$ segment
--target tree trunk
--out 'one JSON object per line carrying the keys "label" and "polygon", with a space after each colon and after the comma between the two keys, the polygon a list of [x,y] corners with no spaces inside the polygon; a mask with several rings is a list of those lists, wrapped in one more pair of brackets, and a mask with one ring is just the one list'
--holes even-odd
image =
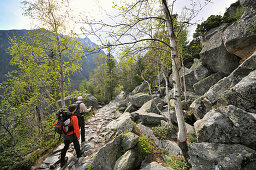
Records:
{"label": "tree trunk", "polygon": [[169,92],[168,83],[168,79],[164,73],[163,74],[165,81],[165,87],[167,100],[166,98],[168,106],[168,115],[167,116],[169,117],[167,117],[170,128],[173,129],[173,123],[171,122],[170,107],[170,101]]}
{"label": "tree trunk", "polygon": [[182,110],[181,95],[181,87],[179,71],[181,67],[181,64],[178,57],[177,42],[177,38],[174,33],[173,26],[173,24],[170,12],[168,8],[166,0],[161,0],[161,2],[164,14],[166,20],[166,24],[168,33],[169,34],[172,59],[173,84],[174,88],[174,93],[175,109],[178,125],[179,130],[178,133],[178,143],[187,162],[188,162],[188,153],[187,144],[186,142],[187,136],[184,118]]}
{"label": "tree trunk", "polygon": [[64,77],[63,72],[62,57],[60,53],[60,83],[61,97],[61,107],[64,108],[65,108],[65,102],[64,97],[65,99],[64,88]]}

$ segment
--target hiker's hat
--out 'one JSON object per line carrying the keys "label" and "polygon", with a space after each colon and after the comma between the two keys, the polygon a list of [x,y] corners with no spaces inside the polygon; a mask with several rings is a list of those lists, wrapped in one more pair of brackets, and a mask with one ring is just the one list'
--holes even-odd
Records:
{"label": "hiker's hat", "polygon": [[79,95],[78,100],[83,100],[83,98],[84,97],[80,96]]}

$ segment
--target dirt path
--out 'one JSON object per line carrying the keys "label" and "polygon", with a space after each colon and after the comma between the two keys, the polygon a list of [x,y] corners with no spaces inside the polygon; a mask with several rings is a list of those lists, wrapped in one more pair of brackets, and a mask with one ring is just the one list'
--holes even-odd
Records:
{"label": "dirt path", "polygon": [[[114,119],[114,114],[112,113],[116,110],[116,106],[117,107],[115,102],[111,102],[111,103],[97,110],[95,116],[93,116],[85,122],[85,138],[86,140],[82,145],[80,140],[81,147],[80,148],[82,153],[82,157],[78,159],[77,159],[75,155],[75,151],[73,145],[71,145],[66,155],[67,158],[68,156],[68,161],[65,168],[63,169],[87,169],[96,153],[105,145],[105,136],[110,132],[107,128],[107,124]],[[64,144],[62,144],[56,148],[43,162],[40,166],[39,168],[34,168],[37,169],[61,169],[59,165],[60,154],[61,150],[64,146]]]}

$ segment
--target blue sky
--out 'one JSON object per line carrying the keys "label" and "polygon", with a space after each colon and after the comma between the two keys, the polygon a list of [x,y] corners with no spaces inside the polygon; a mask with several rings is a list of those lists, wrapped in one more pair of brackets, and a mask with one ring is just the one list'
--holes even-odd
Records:
{"label": "blue sky", "polygon": [[[22,5],[20,2],[23,0],[0,0],[0,30],[19,29],[32,29],[31,26],[29,18],[22,15],[23,11],[22,9]],[[80,10],[85,10],[89,16],[93,16],[99,18],[97,19],[104,17],[97,9],[97,8],[101,8],[105,10],[111,10],[112,2],[112,1],[119,2],[116,0],[70,0],[74,4],[72,4],[75,9],[82,11]],[[214,14],[215,15],[223,15],[224,12],[226,8],[230,6],[230,4],[235,2],[238,0],[211,0],[214,2],[213,3],[209,5],[203,10],[202,11],[200,15],[203,20],[207,19],[210,15]],[[184,5],[184,4],[189,2],[189,0],[177,0],[177,4],[178,6],[180,2],[180,6]]]}
{"label": "blue sky", "polygon": [[22,5],[19,0],[0,0],[0,30],[17,29],[21,29],[30,28],[28,27],[29,23],[29,19],[26,17],[22,15],[23,10],[21,9]]}

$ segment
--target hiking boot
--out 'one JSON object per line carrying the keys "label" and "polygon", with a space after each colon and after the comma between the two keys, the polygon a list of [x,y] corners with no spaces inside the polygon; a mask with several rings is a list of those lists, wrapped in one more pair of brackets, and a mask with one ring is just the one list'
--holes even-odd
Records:
{"label": "hiking boot", "polygon": [[63,162],[61,159],[61,166],[60,164],[61,168],[64,167],[68,160],[68,158],[66,156]]}

